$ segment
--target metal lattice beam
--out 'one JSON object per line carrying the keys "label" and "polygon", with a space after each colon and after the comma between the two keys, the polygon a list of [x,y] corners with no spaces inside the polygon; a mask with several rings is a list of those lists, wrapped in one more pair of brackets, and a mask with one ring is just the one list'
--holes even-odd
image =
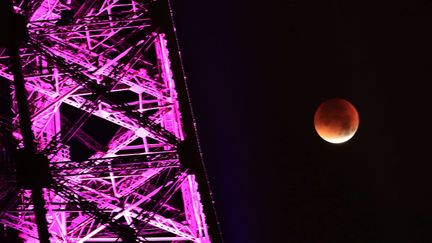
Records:
{"label": "metal lattice beam", "polygon": [[[175,83],[172,72],[169,49],[177,43],[169,43],[152,18],[150,5],[154,1],[112,0],[47,0],[31,1],[15,1],[15,10],[27,16],[30,41],[20,48],[23,75],[25,79],[33,131],[38,152],[46,155],[50,160],[49,168],[55,182],[42,192],[46,202],[48,227],[52,242],[114,242],[120,238],[125,242],[141,242],[145,241],[176,242],[182,241],[205,243],[210,242],[205,216],[195,177],[186,167],[178,151],[178,145],[185,138]],[[19,232],[19,237],[26,242],[36,242],[38,237],[31,197],[28,191],[11,186],[9,190],[3,190],[0,194],[0,203],[7,203],[0,215],[0,223]],[[13,104],[11,124],[0,127],[13,134],[17,140],[16,147],[22,146],[22,136],[18,126],[17,105]],[[9,67],[10,53],[0,49],[0,76],[13,82],[13,76]],[[13,185],[13,179],[0,176],[0,180],[8,181],[3,185]],[[5,168],[13,170],[12,164]],[[12,89],[12,97],[17,96]]]}

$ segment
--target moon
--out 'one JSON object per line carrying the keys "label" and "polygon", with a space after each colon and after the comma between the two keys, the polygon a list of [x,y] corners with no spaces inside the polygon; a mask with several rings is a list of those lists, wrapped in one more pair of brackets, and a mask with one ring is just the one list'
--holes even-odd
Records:
{"label": "moon", "polygon": [[333,98],[327,100],[320,104],[315,113],[314,118],[314,123],[315,129],[319,136],[326,141],[330,143],[337,144],[343,143],[351,139],[355,134],[359,126],[359,117],[358,113],[356,109],[351,103],[344,99],[340,98]]}

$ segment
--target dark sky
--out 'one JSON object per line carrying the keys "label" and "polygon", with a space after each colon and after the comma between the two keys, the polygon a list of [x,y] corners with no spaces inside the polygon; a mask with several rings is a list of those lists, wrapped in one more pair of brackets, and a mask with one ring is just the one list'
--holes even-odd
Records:
{"label": "dark sky", "polygon": [[[386,242],[411,243],[432,242],[432,167],[430,157],[431,111],[432,51],[432,5],[425,1],[299,1],[174,1],[177,29],[204,156],[224,237],[226,243],[272,242],[307,243],[341,242],[345,243]],[[321,102],[330,97],[341,97],[351,101],[358,109],[360,116],[360,128],[353,139],[343,145],[331,145],[320,139],[313,129],[313,113]]]}

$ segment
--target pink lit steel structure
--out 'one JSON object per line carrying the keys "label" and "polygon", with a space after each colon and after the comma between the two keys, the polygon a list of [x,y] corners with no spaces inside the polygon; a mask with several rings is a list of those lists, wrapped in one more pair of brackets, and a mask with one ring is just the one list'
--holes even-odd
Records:
{"label": "pink lit steel structure", "polygon": [[[217,232],[217,225],[205,215],[214,213],[202,165],[194,165],[198,151],[194,129],[184,129],[186,123],[193,127],[193,119],[185,117],[182,107],[188,107],[188,97],[180,99],[178,86],[184,85],[183,76],[174,75],[172,57],[179,57],[175,40],[166,36],[175,36],[173,26],[161,27],[154,17],[154,1],[114,0],[16,0],[13,10],[26,16],[29,38],[19,51],[37,152],[47,157],[53,184],[43,189],[50,242],[142,242],[146,241],[167,242],[219,242],[217,235],[213,236],[211,231]],[[39,242],[30,190],[18,187],[13,176],[4,172],[0,179],[0,206],[4,207],[0,215],[0,223],[3,227],[16,230],[20,239],[26,242]],[[2,128],[11,131],[17,148],[23,146],[16,105],[13,101],[11,121],[0,124]],[[15,80],[8,64],[10,57],[6,48],[0,51],[0,76],[11,81]],[[7,171],[13,171],[12,167],[3,164]],[[169,8],[160,10],[170,16]],[[188,139],[196,142],[183,145]],[[12,87],[12,101],[16,93]],[[182,96],[188,93],[184,86]]]}

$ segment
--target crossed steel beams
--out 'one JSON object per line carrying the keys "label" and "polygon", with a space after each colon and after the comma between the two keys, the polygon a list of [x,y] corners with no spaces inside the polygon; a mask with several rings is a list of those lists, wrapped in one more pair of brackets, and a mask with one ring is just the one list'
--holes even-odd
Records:
{"label": "crossed steel beams", "polygon": [[[85,1],[78,10],[66,2],[47,0],[33,4],[30,14],[30,35],[33,39],[32,45],[21,50],[24,73],[30,101],[33,105],[32,115],[33,127],[39,150],[49,154],[51,159],[50,168],[56,182],[51,189],[44,192],[49,206],[48,220],[53,239],[58,242],[115,241],[123,231],[133,230],[137,240],[172,241],[187,240],[197,242],[210,242],[195,179],[184,169],[178,159],[176,144],[184,138],[181,126],[175,87],[170,68],[167,44],[162,33],[150,28],[151,22],[147,15],[146,2],[122,1]],[[116,124],[119,128],[108,144],[99,143],[97,138],[90,143],[82,143],[95,153],[84,161],[70,161],[67,142],[74,137],[93,137],[84,131],[85,122],[90,116],[86,116],[79,122],[70,121],[71,127],[62,122],[60,111],[64,103],[108,122]],[[21,190],[18,194],[20,200],[0,218],[0,222],[22,232],[22,237],[30,242],[37,236],[31,209],[31,201],[26,190]],[[66,19],[60,23],[61,10],[75,11],[73,19]],[[0,75],[12,80],[6,65],[0,59]],[[88,204],[82,203],[80,199],[88,200]],[[138,33],[142,40],[136,39]],[[6,198],[12,192],[1,197]]]}
{"label": "crossed steel beams", "polygon": [[[68,237],[57,233],[62,231],[57,230],[53,236],[55,240],[68,239],[70,238],[79,239],[79,231],[86,228],[88,225],[92,225],[98,220],[103,222],[96,225],[99,225],[77,242],[83,242],[106,228],[107,226],[116,231],[119,224],[109,224],[124,217],[127,218],[137,226],[135,228],[143,229],[143,224],[147,224],[172,233],[180,237],[193,241],[197,241],[197,238],[188,226],[182,224],[158,214],[154,213],[154,209],[146,210],[140,207],[147,204],[156,193],[162,193],[164,188],[167,199],[178,189],[180,185],[187,185],[183,181],[187,178],[187,173],[181,173],[165,187],[158,187],[138,200],[134,201],[130,201],[130,205],[126,208],[122,208],[118,199],[106,194],[93,190],[75,182],[64,179],[55,184],[53,189],[56,193],[64,198],[68,199],[68,205],[77,205],[82,212],[86,212],[98,218],[79,216],[73,219],[68,227],[70,236]],[[10,221],[12,219],[16,221],[23,219],[15,216],[18,213],[31,211],[31,207],[18,206],[16,210],[11,210],[4,214],[5,218],[0,221],[9,226],[13,226]],[[56,217],[60,214],[66,212],[73,212],[73,209],[66,209],[64,204],[53,204],[50,209],[51,213]],[[36,232],[28,229],[35,229],[35,225],[26,221],[24,226],[21,221],[22,230],[30,236],[37,238]],[[135,184],[145,184],[149,178],[145,178],[135,182]],[[84,205],[80,200],[87,200],[93,198]],[[109,212],[113,212],[115,216],[110,216]],[[142,242],[145,237],[141,237]],[[130,191],[128,193],[135,193]]]}

